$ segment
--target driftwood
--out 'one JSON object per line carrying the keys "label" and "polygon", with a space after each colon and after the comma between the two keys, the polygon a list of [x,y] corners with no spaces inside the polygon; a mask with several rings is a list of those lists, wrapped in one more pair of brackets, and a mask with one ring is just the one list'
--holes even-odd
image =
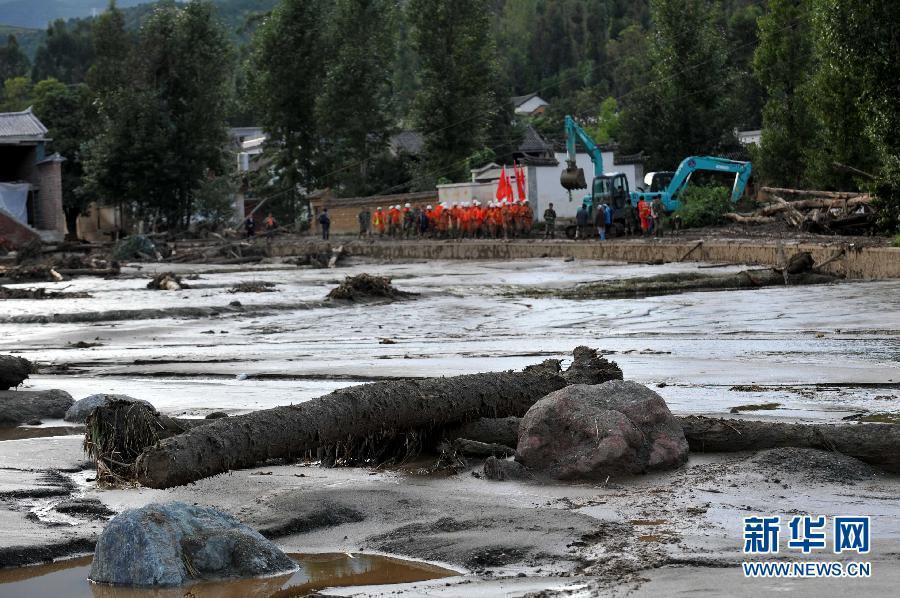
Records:
{"label": "driftwood", "polygon": [[806,196],[813,197],[821,197],[838,198],[842,199],[854,197],[860,195],[858,192],[839,192],[816,190],[809,190],[772,187],[763,186],[760,191],[769,194]]}
{"label": "driftwood", "polygon": [[736,213],[727,213],[722,216],[728,220],[740,224],[755,224],[753,225],[772,223],[776,221],[775,217],[751,214],[747,215]]}
{"label": "driftwood", "polygon": [[31,362],[23,358],[9,355],[0,355],[0,390],[6,390],[19,385],[32,374],[36,372],[35,368]]}
{"label": "driftwood", "polygon": [[162,441],[144,450],[134,464],[140,484],[156,488],[173,487],[238,468],[251,467],[271,459],[318,458],[326,464],[378,463],[415,456],[422,448],[434,445],[444,429],[483,417],[521,416],[540,398],[567,385],[568,381],[560,373],[558,360],[549,360],[520,372],[484,373],[451,377],[379,382],[342,389],[302,404],[275,408],[219,420]]}
{"label": "driftwood", "polygon": [[69,393],[60,390],[38,391],[13,391],[5,390],[0,392],[0,426],[15,426],[28,423],[35,420],[50,419],[62,419],[66,412],[75,402]]}
{"label": "driftwood", "polygon": [[900,472],[900,424],[805,424],[710,418],[699,416],[678,417],[683,429],[691,450],[697,452],[729,452],[759,450],[782,447],[811,448],[835,451],[853,457],[891,472]]}

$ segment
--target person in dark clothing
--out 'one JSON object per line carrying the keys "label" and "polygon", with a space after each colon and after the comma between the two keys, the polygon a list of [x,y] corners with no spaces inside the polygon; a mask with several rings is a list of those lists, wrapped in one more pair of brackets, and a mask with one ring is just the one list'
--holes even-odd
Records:
{"label": "person in dark clothing", "polygon": [[545,233],[544,238],[555,238],[555,225],[557,214],[553,207],[553,203],[550,203],[548,207],[544,212],[543,217],[545,224]]}
{"label": "person in dark clothing", "polygon": [[245,226],[246,236],[249,238],[255,236],[255,220],[252,215],[247,217],[245,221]]}
{"label": "person in dark clothing", "polygon": [[322,235],[323,240],[329,240],[330,219],[327,208],[323,209],[323,213],[319,216],[318,221],[321,227]]}
{"label": "person in dark clothing", "polygon": [[359,238],[366,238],[370,236],[370,226],[372,219],[370,210],[368,207],[364,207],[358,214],[359,232]]}
{"label": "person in dark clothing", "polygon": [[576,213],[576,225],[575,240],[586,236],[590,220],[590,214],[587,205],[583,203]]}

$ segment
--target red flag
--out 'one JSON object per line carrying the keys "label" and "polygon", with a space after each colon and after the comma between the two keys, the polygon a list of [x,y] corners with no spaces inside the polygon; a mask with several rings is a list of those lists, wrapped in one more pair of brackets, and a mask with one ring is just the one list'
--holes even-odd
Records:
{"label": "red flag", "polygon": [[525,173],[524,168],[515,163],[514,165],[518,195],[520,201],[526,199]]}
{"label": "red flag", "polygon": [[499,201],[509,201],[512,199],[513,191],[504,166],[502,169],[495,197]]}

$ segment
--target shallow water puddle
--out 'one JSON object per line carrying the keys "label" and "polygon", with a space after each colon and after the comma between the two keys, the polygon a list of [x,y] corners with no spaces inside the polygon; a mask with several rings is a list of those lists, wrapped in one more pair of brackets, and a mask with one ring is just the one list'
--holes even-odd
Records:
{"label": "shallow water puddle", "polygon": [[301,567],[294,574],[268,578],[221,582],[202,582],[184,588],[164,589],[136,589],[94,584],[87,581],[92,560],[90,556],[23,568],[0,570],[0,597],[41,598],[52,596],[65,596],[69,598],[216,598],[273,597],[284,598],[304,596],[310,592],[329,587],[338,587],[406,583],[453,576],[459,573],[432,564],[379,555],[334,553],[330,554],[288,554]]}

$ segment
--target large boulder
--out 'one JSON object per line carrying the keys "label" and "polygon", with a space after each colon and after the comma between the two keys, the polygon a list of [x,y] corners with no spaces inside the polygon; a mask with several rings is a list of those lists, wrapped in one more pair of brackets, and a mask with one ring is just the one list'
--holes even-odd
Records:
{"label": "large boulder", "polygon": [[110,521],[97,542],[90,577],[95,582],[129,586],[152,587],[182,586],[192,581],[251,577],[289,573],[297,569],[297,565],[273,543],[235,518],[210,507],[194,506],[179,502],[170,502],[163,504],[151,504],[141,508],[122,512]]}
{"label": "large boulder", "polygon": [[516,459],[531,470],[542,472],[556,479],[582,479],[603,480],[609,476],[637,474],[653,470],[677,468],[687,461],[688,445],[681,427],[659,395],[646,387],[637,383],[614,380],[598,385],[572,385],[549,394],[530,408],[520,425]]}
{"label": "large boulder", "polygon": [[147,401],[136,399],[126,395],[114,394],[94,394],[77,401],[65,413],[64,420],[69,422],[84,423],[92,411],[99,406],[106,406],[112,401],[123,401],[131,403],[142,403],[146,405],[155,412],[155,408]]}
{"label": "large boulder", "polygon": [[0,390],[0,426],[13,426],[37,420],[62,418],[75,401],[67,392],[60,390],[34,391],[24,391]]}
{"label": "large boulder", "polygon": [[34,365],[29,361],[21,357],[9,355],[0,355],[0,390],[6,390],[18,386],[33,373],[36,371]]}

